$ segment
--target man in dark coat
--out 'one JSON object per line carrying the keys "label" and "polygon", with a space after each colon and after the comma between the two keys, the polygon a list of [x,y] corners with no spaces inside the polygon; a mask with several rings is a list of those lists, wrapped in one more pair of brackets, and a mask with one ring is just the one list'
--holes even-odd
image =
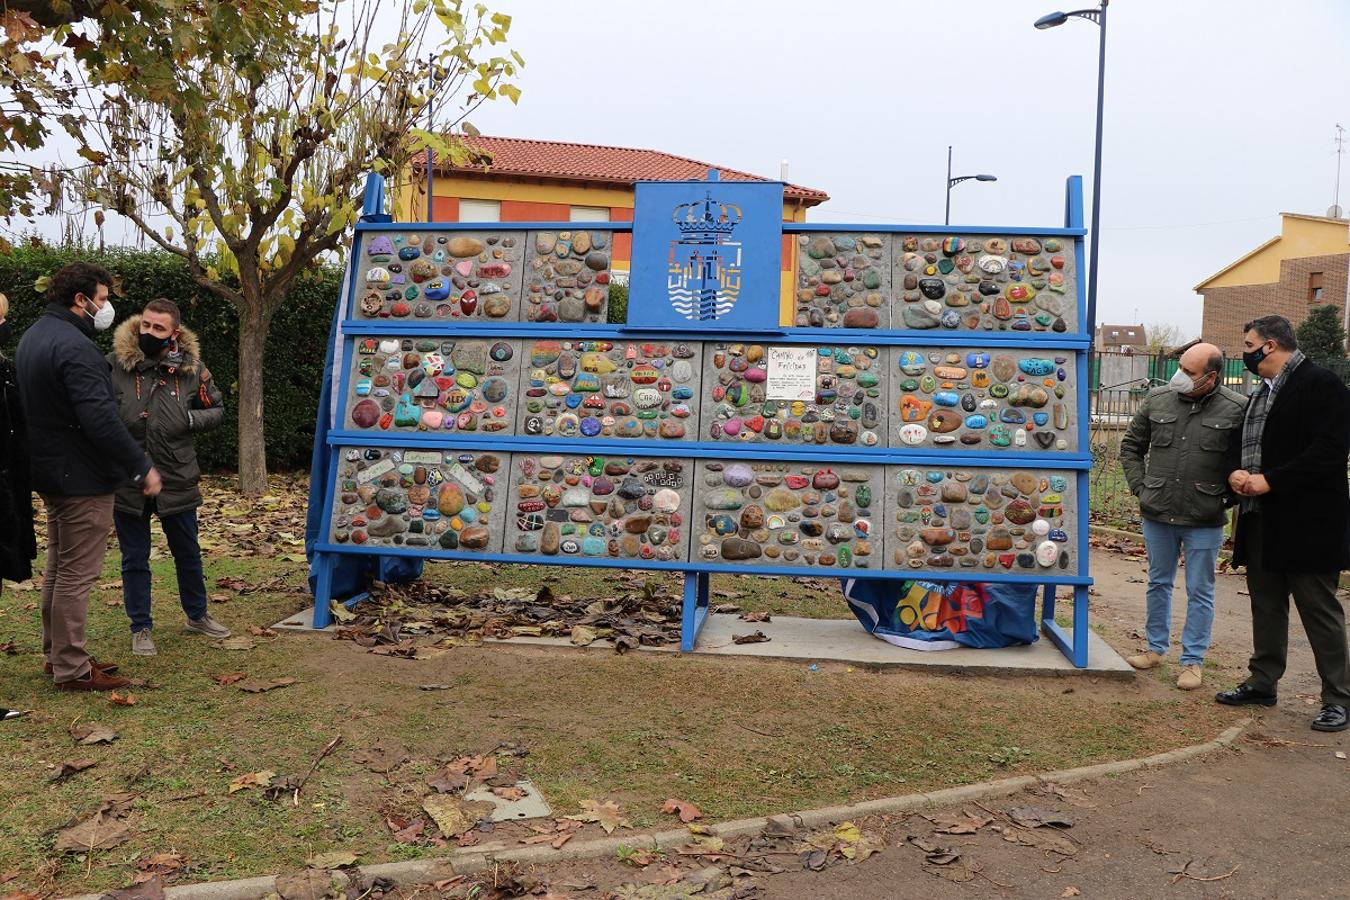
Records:
{"label": "man in dark coat", "polygon": [[130,680],[112,675],[116,667],[92,661],[85,647],[89,595],[102,570],[112,519],[114,489],[130,478],[146,496],[154,496],[161,488],[159,474],[120,420],[112,393],[109,366],[91,336],[111,325],[115,313],[108,295],[113,278],[100,266],[79,262],[64,266],[51,280],[45,314],[24,333],[17,350],[18,383],[29,430],[30,467],[33,485],[47,508],[48,550],[42,590],[43,649],[57,688],[69,690],[109,690],[127,686]]}
{"label": "man in dark coat", "polygon": [[1350,486],[1347,482],[1347,459],[1350,455],[1350,392],[1338,376],[1306,359],[1298,349],[1292,325],[1283,316],[1271,315],[1245,325],[1244,364],[1264,380],[1252,397],[1244,420],[1240,469],[1230,475],[1230,485],[1241,497],[1235,540],[1234,565],[1245,565],[1252,611],[1254,651],[1249,663],[1250,674],[1242,684],[1215,697],[1221,704],[1274,706],[1278,681],[1285,671],[1291,594],[1311,645],[1322,686],[1322,709],[1311,724],[1315,731],[1340,731],[1348,728],[1347,709],[1350,705],[1350,667],[1344,611],[1337,596],[1339,572],[1350,567]]}
{"label": "man in dark coat", "polygon": [[157,652],[152,637],[150,550],[150,520],[157,514],[174,559],[180,602],[187,617],[186,630],[215,638],[230,637],[231,631],[208,613],[196,511],[202,502],[194,443],[195,435],[218,427],[223,419],[222,397],[201,359],[197,335],[182,325],[180,309],[170,300],[159,298],[147,303],[141,315],[133,316],[118,327],[108,359],[112,367],[112,379],[122,421],[150,455],[164,482],[159,496],[149,498],[128,484],[116,492],[114,516],[121,551],[124,604],[131,625],[133,654],[154,656]]}

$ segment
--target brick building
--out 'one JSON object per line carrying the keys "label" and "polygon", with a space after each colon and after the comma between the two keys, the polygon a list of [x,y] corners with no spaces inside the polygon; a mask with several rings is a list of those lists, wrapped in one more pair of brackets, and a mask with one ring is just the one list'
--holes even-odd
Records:
{"label": "brick building", "polygon": [[1242,325],[1260,316],[1273,313],[1284,315],[1297,325],[1318,305],[1332,305],[1340,310],[1343,323],[1347,314],[1347,286],[1350,281],[1350,220],[1282,212],[1281,234],[1267,241],[1195,287],[1203,299],[1202,338],[1221,347],[1230,356],[1242,353]]}

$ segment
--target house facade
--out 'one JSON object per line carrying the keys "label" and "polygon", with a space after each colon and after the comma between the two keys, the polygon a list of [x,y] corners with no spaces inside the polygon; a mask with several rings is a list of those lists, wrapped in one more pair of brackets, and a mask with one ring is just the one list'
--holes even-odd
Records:
{"label": "house facade", "polygon": [[1297,327],[1313,309],[1323,304],[1337,307],[1344,323],[1347,315],[1347,286],[1350,281],[1350,220],[1282,212],[1281,232],[1194,287],[1203,299],[1202,339],[1220,346],[1230,358],[1242,353],[1243,324],[1261,316],[1274,313],[1288,317]]}

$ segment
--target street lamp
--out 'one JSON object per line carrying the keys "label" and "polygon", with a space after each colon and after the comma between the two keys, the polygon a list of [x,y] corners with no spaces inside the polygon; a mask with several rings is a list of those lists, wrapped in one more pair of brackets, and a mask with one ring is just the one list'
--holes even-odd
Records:
{"label": "street lamp", "polygon": [[1090,229],[1091,237],[1088,282],[1087,322],[1083,325],[1089,336],[1090,341],[1095,342],[1095,329],[1097,302],[1097,284],[1099,245],[1104,84],[1107,13],[1108,0],[1101,0],[1100,8],[1061,12],[1053,12],[1039,18],[1034,24],[1035,28],[1043,30],[1062,25],[1071,18],[1082,18],[1097,24],[1100,29],[1100,39],[1093,185],[1093,198]]}
{"label": "street lamp", "polygon": [[952,146],[949,144],[948,151],[947,182],[946,195],[946,211],[943,224],[950,224],[950,193],[953,186],[967,180],[974,180],[984,182],[991,182],[997,180],[996,176],[988,174],[968,175],[955,177],[951,176]]}

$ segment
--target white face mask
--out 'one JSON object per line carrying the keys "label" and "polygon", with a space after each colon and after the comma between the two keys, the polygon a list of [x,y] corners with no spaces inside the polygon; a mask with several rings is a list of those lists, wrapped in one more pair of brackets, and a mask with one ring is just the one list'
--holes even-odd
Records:
{"label": "white face mask", "polygon": [[[1198,389],[1195,381],[1183,371],[1179,369],[1173,374],[1167,385],[1175,391],[1182,394],[1189,394],[1193,393]],[[1202,376],[1202,379],[1207,376]]]}
{"label": "white face mask", "polygon": [[[115,316],[115,310],[112,302],[109,298],[100,309],[98,309],[93,317],[93,326],[96,331],[102,331],[108,329],[113,323]],[[86,305],[86,316],[88,307]]]}

